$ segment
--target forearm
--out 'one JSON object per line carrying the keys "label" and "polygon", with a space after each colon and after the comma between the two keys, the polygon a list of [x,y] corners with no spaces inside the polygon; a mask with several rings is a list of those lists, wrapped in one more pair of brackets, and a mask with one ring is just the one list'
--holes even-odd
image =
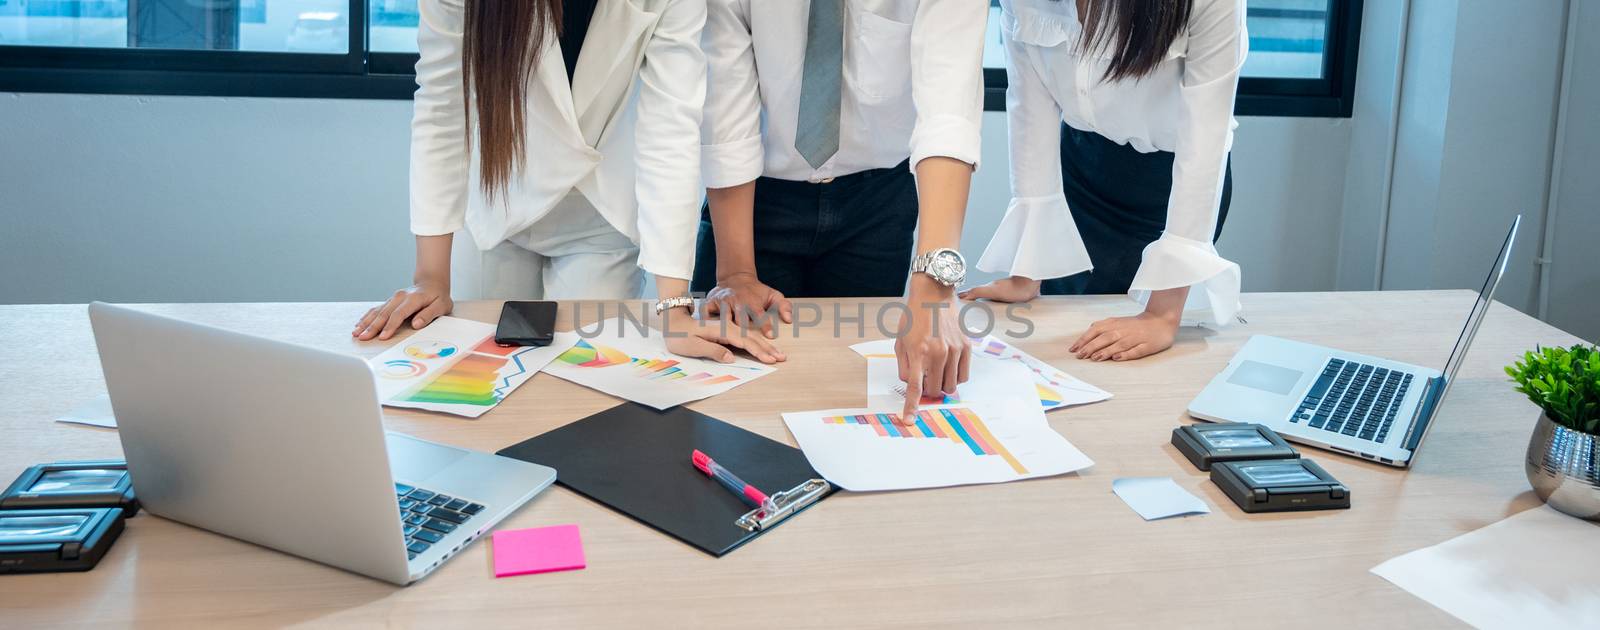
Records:
{"label": "forearm", "polygon": [[689,295],[689,281],[684,279],[670,277],[657,274],[655,278],[658,299],[664,299]]}
{"label": "forearm", "polygon": [[413,281],[419,285],[425,282],[438,283],[442,286],[449,287],[451,270],[450,265],[453,234],[416,236],[416,264]]}
{"label": "forearm", "polygon": [[1175,326],[1180,323],[1182,314],[1190,289],[1188,286],[1162,290],[1151,292],[1145,311],[1148,314],[1169,322]]}
{"label": "forearm", "polygon": [[736,274],[756,272],[754,253],[753,224],[755,182],[752,181],[732,187],[707,189],[707,197],[713,228],[717,262],[716,277],[720,280]]}
{"label": "forearm", "polygon": [[[970,164],[948,157],[930,157],[919,162],[916,166],[919,206],[918,241],[915,250],[919,254],[941,248],[959,248],[973,169]],[[914,278],[912,284],[913,293],[920,288],[934,288],[947,295],[953,292],[952,287],[927,287],[938,283],[921,281],[927,278]]]}

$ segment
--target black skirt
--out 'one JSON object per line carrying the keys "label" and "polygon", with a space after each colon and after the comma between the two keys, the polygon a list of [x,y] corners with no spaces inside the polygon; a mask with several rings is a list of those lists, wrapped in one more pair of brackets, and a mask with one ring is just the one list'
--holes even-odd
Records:
{"label": "black skirt", "polygon": [[[1047,295],[1094,294],[1122,294],[1127,292],[1140,265],[1144,248],[1159,238],[1164,229],[1172,185],[1172,171],[1175,155],[1170,152],[1141,153],[1130,146],[1118,144],[1096,133],[1081,131],[1063,124],[1061,148],[1062,175],[1066,200],[1093,265],[1093,270],[1061,278],[1044,280],[1040,291]],[[1220,235],[1231,202],[1231,156],[1226,169],[1214,241]]]}

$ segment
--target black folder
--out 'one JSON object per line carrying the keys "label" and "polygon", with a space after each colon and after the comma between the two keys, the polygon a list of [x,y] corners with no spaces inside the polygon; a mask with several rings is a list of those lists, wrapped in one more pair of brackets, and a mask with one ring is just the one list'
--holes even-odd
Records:
{"label": "black folder", "polygon": [[[798,488],[820,478],[799,450],[680,406],[661,411],[631,401],[504,449],[497,454],[556,468],[558,483],[719,558],[784,521],[778,521],[752,532],[736,523],[752,509],[716,481],[695,468],[690,457],[694,449],[702,451],[749,484],[770,495]],[[819,500],[832,492],[832,487],[817,480],[811,500]],[[813,504],[809,501],[785,516],[784,520]]]}

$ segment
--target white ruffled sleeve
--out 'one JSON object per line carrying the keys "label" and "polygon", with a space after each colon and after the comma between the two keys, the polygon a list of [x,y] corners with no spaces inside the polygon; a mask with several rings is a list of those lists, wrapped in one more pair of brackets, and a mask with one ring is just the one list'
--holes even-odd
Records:
{"label": "white ruffled sleeve", "polygon": [[1220,326],[1230,324],[1238,317],[1240,310],[1240,287],[1241,273],[1238,265],[1221,257],[1211,242],[1194,240],[1169,233],[1164,234],[1144,249],[1141,264],[1130,286],[1129,295],[1142,304],[1146,304],[1152,291],[1186,287],[1191,287],[1184,311],[1208,311],[1205,320]]}
{"label": "white ruffled sleeve", "polygon": [[1141,266],[1130,286],[1129,296],[1145,304],[1151,291],[1191,286],[1186,310],[1210,310],[1209,321],[1220,326],[1233,322],[1239,313],[1240,268],[1219,256],[1211,241],[1215,232],[1233,137],[1233,109],[1239,77],[1248,49],[1245,19],[1245,0],[1207,0],[1195,4],[1195,13],[1190,21],[1182,81],[1179,90],[1180,104],[1171,193],[1163,236],[1145,248]]}
{"label": "white ruffled sleeve", "polygon": [[1042,280],[1072,275],[1091,269],[1092,265],[1084,243],[1077,229],[1063,194],[1058,193],[1052,196],[1014,198],[1010,203],[1005,215],[977,265],[980,270]]}
{"label": "white ruffled sleeve", "polygon": [[1008,12],[1002,14],[1002,38],[1007,51],[1007,114],[1012,198],[1005,215],[977,265],[979,269],[1042,280],[1071,275],[1093,268],[1063,192],[1060,150],[1062,111],[1035,68],[1033,56],[1038,50],[1063,44],[1060,26],[1019,19]]}

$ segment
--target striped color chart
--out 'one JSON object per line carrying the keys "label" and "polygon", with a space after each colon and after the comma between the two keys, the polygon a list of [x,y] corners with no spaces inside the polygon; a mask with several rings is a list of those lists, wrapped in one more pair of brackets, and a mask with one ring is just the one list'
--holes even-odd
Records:
{"label": "striped color chart", "polygon": [[1000,456],[1017,474],[1026,475],[1029,471],[1005,447],[993,434],[977,414],[967,408],[952,408],[920,411],[914,426],[901,426],[894,423],[894,418],[888,414],[841,416],[829,416],[821,418],[824,424],[839,425],[860,425],[872,428],[879,438],[947,439],[965,446],[976,456]]}
{"label": "striped color chart", "polygon": [[633,363],[638,367],[640,376],[649,380],[678,381],[700,385],[710,385],[738,381],[738,377],[731,375],[714,375],[708,372],[702,372],[691,374],[683,369],[678,360],[668,359],[639,359],[635,358]]}
{"label": "striped color chart", "polygon": [[499,377],[499,370],[508,363],[505,357],[480,354],[468,354],[435,379],[405,399],[410,402],[475,405],[492,406],[499,402],[500,397],[495,391],[495,383]]}
{"label": "striped color chart", "polygon": [[739,377],[731,375],[718,375],[707,372],[692,373],[684,369],[683,363],[675,359],[651,359],[631,357],[617,349],[581,340],[572,348],[561,355],[556,360],[579,367],[594,368],[631,364],[636,368],[635,376],[648,380],[688,383],[696,385],[714,385],[738,381]]}

